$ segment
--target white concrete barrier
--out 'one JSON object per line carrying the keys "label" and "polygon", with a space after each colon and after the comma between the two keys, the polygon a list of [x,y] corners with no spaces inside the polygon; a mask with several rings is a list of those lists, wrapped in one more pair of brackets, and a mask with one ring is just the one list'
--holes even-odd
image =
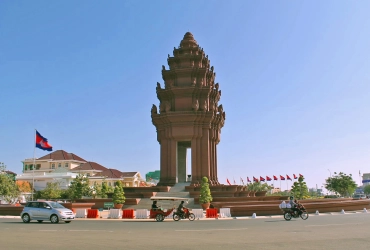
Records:
{"label": "white concrete barrier", "polygon": [[257,218],[256,213],[253,213],[251,218],[256,218],[256,216]]}
{"label": "white concrete barrier", "polygon": [[118,219],[122,218],[122,210],[120,209],[110,209],[109,211],[109,215],[108,217],[112,219]]}
{"label": "white concrete barrier", "polygon": [[367,213],[367,209],[365,207],[363,210],[363,213]]}
{"label": "white concrete barrier", "polygon": [[146,209],[137,209],[136,212],[136,219],[147,219],[149,216],[150,211],[149,211]]}
{"label": "white concrete barrier", "polygon": [[315,215],[319,215],[319,211],[317,209]]}
{"label": "white concrete barrier", "polygon": [[220,208],[220,209],[219,213],[221,218],[224,218],[231,217],[230,208]]}
{"label": "white concrete barrier", "polygon": [[76,213],[75,218],[85,218],[87,214],[86,209],[76,209]]}
{"label": "white concrete barrier", "polygon": [[203,209],[192,209],[192,210],[191,212],[196,216],[194,217],[198,219],[200,218],[204,218],[204,216]]}
{"label": "white concrete barrier", "polygon": [[341,213],[341,214],[345,214],[345,212],[342,208]]}

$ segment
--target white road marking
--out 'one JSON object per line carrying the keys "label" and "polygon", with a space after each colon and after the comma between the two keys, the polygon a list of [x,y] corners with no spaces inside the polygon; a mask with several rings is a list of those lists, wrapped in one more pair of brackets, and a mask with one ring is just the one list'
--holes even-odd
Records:
{"label": "white road marking", "polygon": [[331,226],[335,226],[350,225],[359,225],[364,223],[344,223],[342,224],[332,224],[316,225],[308,225],[304,227],[318,227]]}
{"label": "white road marking", "polygon": [[197,230],[176,230],[174,231],[181,232],[195,232],[210,231],[236,231],[245,230],[249,228],[241,228],[239,229],[213,229]]}

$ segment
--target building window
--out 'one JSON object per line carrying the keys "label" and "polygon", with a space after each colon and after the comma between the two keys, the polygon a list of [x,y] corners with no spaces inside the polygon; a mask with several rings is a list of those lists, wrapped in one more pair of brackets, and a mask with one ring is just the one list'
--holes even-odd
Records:
{"label": "building window", "polygon": [[25,165],[25,170],[28,170],[28,165]]}
{"label": "building window", "polygon": [[51,167],[53,169],[55,169],[55,164],[53,163]]}
{"label": "building window", "polygon": [[58,168],[61,168],[62,164],[61,166],[61,163],[58,163]]}
{"label": "building window", "polygon": [[68,163],[65,163],[65,167],[68,168]]}
{"label": "building window", "polygon": [[36,164],[36,170],[39,170],[41,168],[41,164]]}
{"label": "building window", "polygon": [[33,170],[33,164],[30,164],[29,167],[30,170]]}
{"label": "building window", "polygon": [[90,173],[87,173],[87,177],[90,177]]}
{"label": "building window", "polygon": [[108,182],[108,186],[111,186],[111,182]]}

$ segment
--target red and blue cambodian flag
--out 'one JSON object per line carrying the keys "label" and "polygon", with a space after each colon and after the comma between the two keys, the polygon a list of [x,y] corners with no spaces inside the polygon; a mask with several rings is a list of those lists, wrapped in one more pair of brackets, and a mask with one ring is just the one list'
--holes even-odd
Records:
{"label": "red and blue cambodian flag", "polygon": [[258,179],[253,176],[253,180],[254,182],[258,182]]}
{"label": "red and blue cambodian flag", "polygon": [[271,181],[272,179],[268,176],[266,176],[266,179],[267,181]]}
{"label": "red and blue cambodian flag", "polygon": [[41,149],[43,150],[52,151],[52,147],[48,142],[47,138],[43,137],[36,129],[36,147]]}
{"label": "red and blue cambodian flag", "polygon": [[295,179],[299,178],[294,174],[293,173],[293,178]]}
{"label": "red and blue cambodian flag", "polygon": [[289,175],[286,175],[287,179],[288,180],[292,180]]}
{"label": "red and blue cambodian flag", "polygon": [[265,177],[264,179],[261,175],[260,177],[260,181],[265,181]]}
{"label": "red and blue cambodian flag", "polygon": [[247,177],[247,182],[251,182],[252,181],[248,178],[250,177]]}
{"label": "red and blue cambodian flag", "polygon": [[281,175],[280,176],[280,180],[285,180],[285,177]]}
{"label": "red and blue cambodian flag", "polygon": [[276,180],[278,180],[278,178],[274,175],[273,174],[273,179]]}

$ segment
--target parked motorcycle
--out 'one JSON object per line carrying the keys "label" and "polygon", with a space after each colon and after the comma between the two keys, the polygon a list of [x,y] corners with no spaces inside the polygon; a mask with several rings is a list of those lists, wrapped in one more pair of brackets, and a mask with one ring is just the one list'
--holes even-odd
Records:
{"label": "parked motorcycle", "polygon": [[192,213],[190,213],[189,209],[185,208],[184,207],[182,215],[178,212],[177,211],[173,213],[173,220],[175,221],[179,221],[181,219],[189,219],[190,221],[194,221],[195,219],[195,215]]}

